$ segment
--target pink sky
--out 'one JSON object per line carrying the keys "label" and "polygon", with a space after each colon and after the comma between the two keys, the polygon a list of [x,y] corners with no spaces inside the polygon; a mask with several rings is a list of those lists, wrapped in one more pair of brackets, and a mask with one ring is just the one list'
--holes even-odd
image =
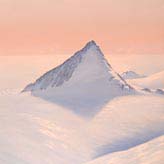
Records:
{"label": "pink sky", "polygon": [[164,0],[0,0],[0,55],[25,54],[30,54],[68,53],[72,53],[84,46],[84,44],[90,40],[95,40],[102,48],[106,54],[111,53],[136,53],[141,54],[145,53],[164,54]]}

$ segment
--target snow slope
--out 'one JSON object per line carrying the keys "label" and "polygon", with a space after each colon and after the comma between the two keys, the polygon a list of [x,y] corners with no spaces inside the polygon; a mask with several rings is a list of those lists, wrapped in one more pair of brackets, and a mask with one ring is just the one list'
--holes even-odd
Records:
{"label": "snow slope", "polygon": [[133,85],[137,85],[144,88],[156,89],[161,88],[159,89],[164,89],[164,71],[160,71],[162,72],[156,73],[154,74],[144,78],[138,79],[133,79],[128,81],[129,83]]}
{"label": "snow slope", "polygon": [[143,144],[135,147],[128,150],[111,154],[107,155],[104,156],[87,163],[88,164],[144,164],[163,164],[164,160],[164,155],[163,157],[164,151],[164,136],[161,136]]}
{"label": "snow slope", "polygon": [[0,163],[7,164],[11,164],[15,163],[20,164],[33,164],[40,163],[49,164],[53,163],[64,164],[83,164],[103,155],[107,154],[111,154],[119,151],[126,150],[160,136],[164,134],[163,119],[164,107],[163,97],[157,96],[129,96],[121,97],[111,100],[106,106],[102,107],[101,112],[94,117],[87,120],[74,114],[65,107],[65,108],[53,103],[34,97],[29,94],[20,94],[16,93],[15,95],[0,95],[0,102]]}
{"label": "snow slope", "polygon": [[55,163],[62,164],[78,164],[83,163],[90,159],[91,150],[89,147],[90,143],[88,141],[84,136],[86,136],[85,127],[87,126],[85,121],[59,106],[34,97],[28,94],[24,94],[14,93],[16,94],[0,95],[0,164],[42,164],[40,163],[49,164]]}
{"label": "snow slope", "polygon": [[138,74],[136,72],[132,71],[127,71],[125,72],[124,72],[120,75],[125,79],[133,79],[142,78],[146,76]]}
{"label": "snow slope", "polygon": [[163,125],[164,121],[164,105],[163,96],[154,96],[147,95],[143,96],[127,96],[116,98],[109,102],[92,120],[89,127],[89,132],[91,137],[91,141],[95,151],[94,158],[102,155],[119,151],[126,150],[130,148],[148,141],[154,138],[164,134],[164,129]]}

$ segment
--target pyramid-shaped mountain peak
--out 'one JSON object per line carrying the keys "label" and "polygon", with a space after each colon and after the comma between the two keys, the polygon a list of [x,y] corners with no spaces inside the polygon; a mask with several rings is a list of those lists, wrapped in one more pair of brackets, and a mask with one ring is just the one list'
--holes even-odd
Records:
{"label": "pyramid-shaped mountain peak", "polygon": [[33,83],[25,87],[24,91],[39,92],[46,91],[50,93],[57,93],[68,92],[68,91],[72,94],[83,93],[84,95],[89,92],[97,93],[113,95],[121,94],[124,92],[129,92],[134,89],[129,85],[126,82],[119,74],[115,72],[105,58],[103,54],[100,49],[94,41],[91,41],[86,44],[86,46],[76,53],[62,64],[49,71],[39,78]]}

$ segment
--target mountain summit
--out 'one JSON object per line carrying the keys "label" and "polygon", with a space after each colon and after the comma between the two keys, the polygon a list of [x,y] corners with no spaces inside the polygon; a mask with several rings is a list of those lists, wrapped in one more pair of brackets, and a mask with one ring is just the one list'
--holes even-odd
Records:
{"label": "mountain summit", "polygon": [[119,74],[115,72],[109,63],[108,63],[100,49],[94,41],[91,41],[86,44],[84,48],[77,52],[71,57],[62,64],[53,69],[49,71],[39,78],[33,83],[26,86],[23,92],[27,91],[31,91],[33,95],[41,97],[47,100],[62,102],[62,104],[67,102],[67,106],[74,102],[76,107],[90,104],[89,109],[95,102],[98,107],[103,102],[115,97],[115,96],[119,96],[127,94],[131,94],[134,90]]}

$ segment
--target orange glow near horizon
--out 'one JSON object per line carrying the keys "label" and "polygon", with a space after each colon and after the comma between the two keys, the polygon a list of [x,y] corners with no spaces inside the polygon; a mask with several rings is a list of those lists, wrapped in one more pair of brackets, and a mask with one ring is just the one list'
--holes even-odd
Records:
{"label": "orange glow near horizon", "polygon": [[48,0],[0,0],[0,55],[25,54],[41,54],[72,53],[83,47],[85,43],[91,40],[95,40],[102,48],[105,54],[112,53],[135,53],[144,54],[142,53],[164,54],[164,1],[162,0],[105,0]]}

